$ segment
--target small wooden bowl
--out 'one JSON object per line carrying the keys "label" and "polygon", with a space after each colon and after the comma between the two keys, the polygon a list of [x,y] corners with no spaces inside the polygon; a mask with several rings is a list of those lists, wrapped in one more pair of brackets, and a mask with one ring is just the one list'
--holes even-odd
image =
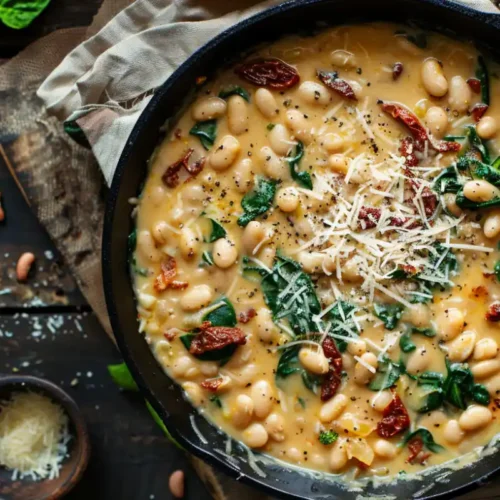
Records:
{"label": "small wooden bowl", "polygon": [[20,376],[0,375],[0,400],[9,400],[12,394],[25,391],[36,392],[46,396],[59,405],[66,411],[69,421],[69,431],[72,437],[68,445],[69,456],[62,462],[59,477],[51,480],[44,480],[34,481],[29,478],[25,478],[21,480],[12,481],[12,471],[0,466],[0,499],[5,500],[53,500],[61,498],[69,492],[78,482],[82,476],[88,464],[90,453],[90,442],[87,427],[83,415],[75,402],[69,395],[56,385],[46,380],[31,376]]}

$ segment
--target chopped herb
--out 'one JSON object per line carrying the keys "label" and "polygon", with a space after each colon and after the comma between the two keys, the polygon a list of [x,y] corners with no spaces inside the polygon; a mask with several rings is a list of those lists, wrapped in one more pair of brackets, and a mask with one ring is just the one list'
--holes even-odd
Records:
{"label": "chopped herb", "polygon": [[222,402],[219,396],[215,395],[212,395],[209,399],[211,402],[215,404],[218,408],[222,408],[223,407]]}
{"label": "chopped herb", "polygon": [[395,329],[404,309],[404,306],[400,304],[396,304],[374,303],[374,312],[377,317],[382,320],[385,326],[389,330]]}
{"label": "chopped herb", "polygon": [[410,332],[412,334],[420,334],[430,338],[436,336],[436,332],[433,328],[417,327],[411,327]]}
{"label": "chopped herb", "polygon": [[500,283],[500,260],[496,262],[494,266],[494,273],[496,277],[496,278]]}
{"label": "chopped herb", "polygon": [[217,125],[216,120],[208,120],[206,121],[199,122],[193,126],[189,132],[189,134],[198,137],[201,143],[206,150],[209,150],[215,142],[217,130]]}
{"label": "chopped herb", "polygon": [[271,131],[275,126],[275,124],[271,123],[269,123],[266,128],[267,128],[268,131]]}
{"label": "chopped herb", "polygon": [[467,139],[466,138],[466,136],[460,136],[448,135],[444,137],[443,136],[443,140],[450,142],[454,142]]}
{"label": "chopped herb", "polygon": [[304,409],[306,408],[306,403],[304,399],[300,397],[298,397],[297,400],[301,407]]}
{"label": "chopped herb", "polygon": [[247,90],[239,86],[231,86],[221,90],[219,93],[219,98],[226,99],[234,95],[238,95],[240,96],[248,102],[250,102],[250,96]]}
{"label": "chopped herb", "polygon": [[329,445],[333,444],[338,438],[338,433],[337,433],[333,431],[330,430],[326,431],[321,431],[319,435],[319,439],[320,443],[326,446]]}
{"label": "chopped herb", "polygon": [[404,353],[413,352],[416,348],[416,346],[411,339],[410,335],[407,332],[400,337],[399,345],[401,349]]}
{"label": "chopped herb", "polygon": [[301,365],[298,356],[300,349],[300,345],[294,345],[283,349],[276,370],[276,378],[280,379],[286,378],[296,373],[300,374],[302,381],[307,389],[315,393],[321,382],[320,377],[310,373]]}
{"label": "chopped herb", "polygon": [[402,374],[402,367],[400,363],[396,363],[385,357],[378,363],[377,373],[368,386],[369,389],[373,391],[378,391],[390,388],[395,384]]}
{"label": "chopped herb", "polygon": [[[339,333],[343,336],[349,337],[353,337],[352,332],[357,332],[357,328],[353,318],[354,313],[358,310],[356,305],[347,301],[339,300],[333,307],[328,314],[326,318],[332,325],[328,332],[332,334]],[[344,352],[347,347],[347,342],[342,339],[335,339],[336,344],[340,352]]]}
{"label": "chopped herb", "polygon": [[484,58],[480,55],[477,62],[478,65],[476,71],[476,78],[480,81],[481,85],[481,99],[484,104],[489,105],[490,103],[489,75],[487,66]]}
{"label": "chopped herb", "polygon": [[250,221],[263,214],[271,208],[276,191],[276,182],[263,178],[258,178],[256,186],[254,190],[244,196],[241,202],[241,205],[245,213],[238,218],[238,225],[245,227]]}
{"label": "chopped herb", "polygon": [[303,143],[299,141],[295,147],[295,148],[285,160],[289,163],[291,176],[295,181],[307,189],[313,190],[313,186],[310,174],[304,171],[298,171],[299,164],[304,155],[304,147]]}
{"label": "chopped herb", "polygon": [[202,255],[202,259],[204,263],[208,264],[210,266],[214,265],[213,257],[211,252],[205,251],[204,251]]}
{"label": "chopped herb", "polygon": [[406,435],[402,443],[403,447],[413,439],[417,438],[421,439],[425,447],[430,451],[434,453],[438,453],[444,449],[444,447],[436,443],[431,433],[426,428],[420,428]]}
{"label": "chopped herb", "polygon": [[410,34],[405,31],[401,30],[395,32],[396,35],[403,36],[410,42],[419,48],[426,49],[428,45],[427,34],[424,32],[418,32],[414,34]]}
{"label": "chopped herb", "polygon": [[213,219],[209,219],[211,222],[211,232],[210,236],[206,239],[206,242],[211,243],[217,240],[226,236],[226,231],[222,225]]}

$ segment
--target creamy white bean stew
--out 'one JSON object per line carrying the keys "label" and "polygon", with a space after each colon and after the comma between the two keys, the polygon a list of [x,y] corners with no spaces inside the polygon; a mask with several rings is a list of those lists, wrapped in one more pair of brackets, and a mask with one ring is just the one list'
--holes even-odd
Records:
{"label": "creamy white bean stew", "polygon": [[490,441],[500,430],[500,355],[500,269],[498,244],[500,232],[500,72],[496,63],[469,43],[386,23],[338,27],[310,37],[290,37],[269,45],[212,79],[198,78],[196,99],[175,123],[152,157],[148,176],[135,210],[136,230],[131,236],[131,264],[137,297],[140,328],[162,367],[182,386],[193,404],[220,428],[249,447],[304,467],[343,474],[388,476],[415,472],[454,459]]}

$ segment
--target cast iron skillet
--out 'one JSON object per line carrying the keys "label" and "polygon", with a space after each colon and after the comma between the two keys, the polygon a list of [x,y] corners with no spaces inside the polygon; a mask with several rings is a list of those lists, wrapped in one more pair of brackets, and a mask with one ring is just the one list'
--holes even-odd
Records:
{"label": "cast iron skillet", "polygon": [[[190,452],[234,477],[277,496],[298,499],[306,498],[353,499],[358,496],[385,495],[402,498],[448,496],[456,496],[456,490],[473,487],[500,468],[499,452],[483,458],[465,470],[452,473],[445,481],[434,472],[418,481],[396,481],[380,487],[370,484],[355,492],[346,490],[338,481],[303,472],[286,464],[269,461],[258,466],[267,474],[262,478],[248,464],[246,451],[233,442],[233,452],[238,468],[216,450],[224,450],[227,437],[197,413],[182,395],[182,390],[165,375],[138,330],[136,307],[127,264],[127,237],[132,229],[131,209],[128,199],[137,195],[147,169],[147,162],[160,138],[160,127],[180,110],[197,76],[208,75],[256,44],[273,40],[289,33],[312,32],[320,25],[377,20],[404,22],[415,20],[430,28],[470,37],[491,47],[499,46],[500,36],[500,16],[482,14],[444,0],[295,0],[275,7],[232,27],[197,51],[159,88],[142,114],[129,138],[119,161],[109,196],[105,220],[103,248],[103,270],[106,299],[113,330],[122,353],[142,391],[160,415],[174,438]],[[193,429],[191,419],[207,441],[205,443]]]}

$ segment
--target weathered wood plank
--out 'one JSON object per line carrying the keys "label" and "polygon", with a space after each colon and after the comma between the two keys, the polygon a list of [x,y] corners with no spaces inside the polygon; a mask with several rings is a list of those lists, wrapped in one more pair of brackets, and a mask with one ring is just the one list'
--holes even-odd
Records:
{"label": "weathered wood plank", "polygon": [[92,444],[92,455],[89,468],[80,483],[68,498],[76,500],[103,499],[135,500],[161,499],[170,498],[168,493],[168,475],[174,470],[180,468],[186,471],[188,478],[188,499],[206,500],[210,498],[191,467],[185,455],[167,440],[151,418],[139,394],[124,393],[116,388],[107,373],[107,364],[120,361],[119,354],[102,330],[93,313],[53,315],[46,314],[30,315],[24,313],[13,316],[0,316],[0,372],[26,374],[44,377],[60,385],[71,394],[80,406],[88,422]]}

